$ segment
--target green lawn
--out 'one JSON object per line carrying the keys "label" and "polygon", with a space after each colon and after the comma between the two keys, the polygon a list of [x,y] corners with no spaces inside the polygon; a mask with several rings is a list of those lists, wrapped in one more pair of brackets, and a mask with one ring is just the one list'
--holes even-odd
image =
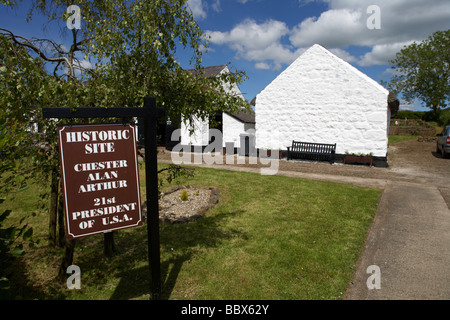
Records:
{"label": "green lawn", "polygon": [[417,140],[418,136],[410,135],[391,135],[388,137],[389,143],[389,144],[393,144],[405,141],[413,140]]}
{"label": "green lawn", "polygon": [[[195,177],[173,183],[219,187],[221,196],[219,203],[204,216],[195,222],[173,225],[161,225],[160,233],[161,249],[161,264],[164,299],[341,299],[352,276],[355,264],[361,253],[368,230],[375,213],[380,195],[380,190],[357,187],[351,185],[278,176],[263,176],[258,174],[197,168]],[[26,255],[19,260],[16,269],[14,295],[26,299],[149,299],[150,276],[147,258],[147,239],[146,226],[116,232],[117,255],[109,259],[103,257],[103,235],[97,235],[78,240],[73,263],[81,267],[81,290],[68,290],[54,279],[62,254],[61,249],[51,249],[46,244],[28,250]],[[12,215],[18,217],[30,212],[33,208],[29,199],[38,198],[37,185],[2,203],[0,210],[14,206]],[[28,219],[35,229],[35,236],[45,238],[48,223],[45,210],[40,209],[37,215]],[[21,197],[29,200],[21,202]]]}

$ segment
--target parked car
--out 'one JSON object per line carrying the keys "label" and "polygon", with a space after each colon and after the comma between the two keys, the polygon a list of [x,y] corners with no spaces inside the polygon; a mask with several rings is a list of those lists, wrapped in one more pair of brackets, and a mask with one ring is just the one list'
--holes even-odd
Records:
{"label": "parked car", "polygon": [[444,159],[447,155],[450,155],[450,125],[445,127],[442,133],[437,136],[437,146],[436,151],[441,154]]}

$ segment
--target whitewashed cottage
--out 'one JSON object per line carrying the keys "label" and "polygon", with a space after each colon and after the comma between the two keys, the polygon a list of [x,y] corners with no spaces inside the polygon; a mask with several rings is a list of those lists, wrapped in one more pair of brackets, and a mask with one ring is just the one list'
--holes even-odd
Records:
{"label": "whitewashed cottage", "polygon": [[307,50],[261,92],[256,97],[255,105],[256,121],[256,148],[286,150],[291,145],[293,140],[318,143],[336,144],[336,155],[342,159],[344,154],[372,154],[377,163],[386,164],[388,145],[388,133],[391,113],[398,111],[398,100],[387,90],[375,81],[329,51],[323,47],[316,44]]}
{"label": "whitewashed cottage", "polygon": [[[255,117],[254,113],[250,113],[243,111],[234,113],[224,112],[218,112],[215,119],[220,125],[214,128],[222,132],[222,141],[218,142],[224,149],[227,143],[233,143],[235,149],[240,147],[241,136],[249,133],[254,133],[255,127]],[[195,117],[193,130],[181,120],[181,136],[180,141],[182,146],[190,146],[193,148],[198,147],[205,148],[211,141],[211,127],[209,119],[204,120]],[[227,65],[220,65],[216,66],[206,67],[203,69],[205,77],[216,77],[225,72],[230,72]],[[238,86],[235,86],[230,90],[227,85],[226,90],[244,99],[244,98]]]}

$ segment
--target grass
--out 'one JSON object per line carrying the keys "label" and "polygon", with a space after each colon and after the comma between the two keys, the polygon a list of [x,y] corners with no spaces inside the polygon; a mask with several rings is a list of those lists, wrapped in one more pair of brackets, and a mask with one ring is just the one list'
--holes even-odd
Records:
{"label": "grass", "polygon": [[413,140],[417,140],[418,136],[414,135],[389,135],[388,139],[389,143],[389,144],[393,144],[405,141]]}
{"label": "grass", "polygon": [[[197,168],[195,177],[188,180],[181,179],[175,183],[219,187],[221,196],[219,203],[196,222],[160,226],[162,284],[162,299],[291,299],[341,299],[352,277],[355,264],[361,253],[368,230],[375,213],[380,195],[380,190],[356,187],[352,185],[277,176],[262,176],[258,174]],[[103,236],[99,235],[83,238],[77,241],[74,263],[81,268],[81,290],[69,290],[54,279],[63,251],[43,245],[27,250],[27,254],[16,262],[13,293],[16,298],[34,299],[148,299],[150,283],[147,253],[147,234],[145,226],[115,232],[118,253],[110,259],[103,257]],[[42,184],[37,184],[13,198],[8,197],[0,209],[13,206],[13,214],[17,219],[33,210],[31,199],[23,202],[19,199],[36,197],[38,189],[42,189]],[[46,238],[47,219],[45,210],[41,210],[38,214],[29,217],[28,222],[35,228],[37,237]]]}

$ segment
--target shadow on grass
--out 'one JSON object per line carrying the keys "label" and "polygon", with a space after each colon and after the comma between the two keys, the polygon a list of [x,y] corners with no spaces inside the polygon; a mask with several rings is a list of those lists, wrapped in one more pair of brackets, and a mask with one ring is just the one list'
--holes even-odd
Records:
{"label": "shadow on grass", "polygon": [[[127,271],[120,274],[121,279],[110,299],[111,300],[127,300],[148,295],[150,296],[151,282],[151,272],[149,266],[146,266]],[[161,300],[167,300],[169,299],[175,285],[180,271],[184,262],[188,260],[192,256],[189,254],[172,258],[161,263],[161,281],[162,285],[161,296]]]}
{"label": "shadow on grass", "polygon": [[[232,212],[217,212],[213,215],[209,216],[203,216],[198,220],[191,222],[171,225],[167,224],[161,225],[160,230],[161,262],[161,299],[165,300],[169,299],[177,282],[178,277],[184,263],[193,257],[199,250],[217,247],[222,242],[237,236],[246,237],[239,230],[228,229],[225,230],[221,227],[223,220],[242,213],[242,209]],[[132,269],[123,269],[116,275],[121,279],[110,298],[111,300],[128,299],[138,298],[148,294],[150,297],[151,277],[150,267],[148,265]]]}
{"label": "shadow on grass", "polygon": [[[36,286],[35,280],[29,271],[29,267],[24,259],[18,258],[9,261],[2,275],[6,275],[10,282],[11,286],[9,290],[4,291],[5,295],[3,297],[0,293],[0,300],[62,300],[66,298],[65,291],[65,287],[60,283],[52,278],[48,279]],[[52,252],[56,250],[53,248],[44,247],[47,249],[38,248],[39,252],[46,250]]]}

